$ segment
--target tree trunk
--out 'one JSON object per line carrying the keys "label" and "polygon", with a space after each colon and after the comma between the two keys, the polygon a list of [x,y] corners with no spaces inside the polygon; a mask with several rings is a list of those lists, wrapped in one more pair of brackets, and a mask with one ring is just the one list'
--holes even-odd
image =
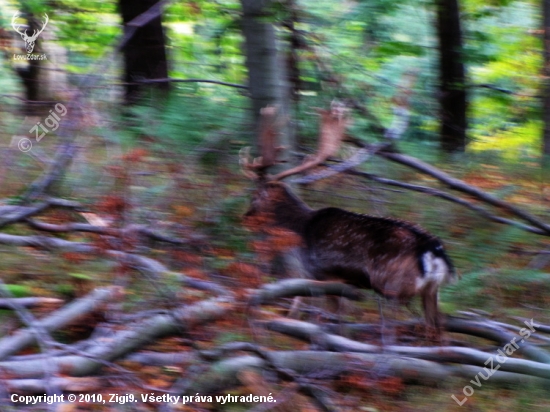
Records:
{"label": "tree trunk", "polygon": [[[138,27],[135,33],[122,50],[124,58],[124,82],[132,83],[138,80],[168,78],[168,70],[165,46],[165,37],[162,26],[161,15],[141,27]],[[135,28],[126,26],[131,20],[148,10],[158,2],[158,0],[119,0],[119,10],[123,20],[125,33]],[[138,84],[126,84],[125,89],[125,104],[134,104],[147,86]],[[164,91],[169,90],[169,83],[155,83],[154,88]]]}
{"label": "tree trunk", "polygon": [[[29,60],[26,65],[16,66],[15,70],[24,85],[26,103],[23,111],[27,114],[32,115],[38,111],[38,107],[35,102],[48,98],[41,91],[41,86],[46,90],[47,85],[41,85],[41,67],[43,62],[39,60]],[[24,7],[24,14],[28,16],[27,21],[28,26],[26,30],[29,34],[39,31],[41,28],[41,24],[28,8]],[[42,53],[40,45],[41,40],[39,35],[34,44],[33,54]],[[20,53],[26,53],[23,48]],[[20,44],[25,45],[22,40]]]}
{"label": "tree trunk", "polygon": [[[543,19],[544,41],[544,57],[543,80],[543,119],[544,123],[543,142],[543,157],[548,159],[550,156],[550,0],[543,0]],[[548,161],[544,163],[549,163]]]}
{"label": "tree trunk", "polygon": [[241,0],[243,13],[242,24],[242,29],[245,40],[246,65],[248,70],[248,83],[252,104],[254,130],[259,131],[260,110],[269,105],[276,105],[281,121],[280,126],[279,145],[287,148],[286,153],[281,153],[279,159],[288,159],[288,153],[293,144],[293,138],[289,120],[290,106],[289,85],[287,79],[285,60],[282,53],[278,53],[276,36],[273,24],[268,20],[271,16],[271,0]]}
{"label": "tree trunk", "polygon": [[439,43],[440,82],[439,89],[440,119],[440,140],[442,149],[448,152],[460,152],[465,150],[467,140],[466,136],[467,126],[467,97],[465,85],[465,69],[463,59],[463,53],[461,29],[460,14],[458,0],[436,0],[437,14],[437,32]]}
{"label": "tree trunk", "polygon": [[[295,146],[295,137],[290,114],[291,108],[291,87],[288,78],[287,65],[288,63],[284,53],[278,51],[277,42],[274,26],[269,20],[273,17],[271,11],[272,0],[241,0],[243,14],[242,21],[242,29],[245,42],[246,65],[248,72],[248,83],[252,106],[253,116],[252,114],[254,136],[259,136],[260,110],[269,105],[276,105],[278,112],[278,140],[277,145],[284,149],[278,152],[277,159],[285,163],[270,168],[270,173],[276,173],[287,167],[293,166],[294,162],[290,155]],[[291,273],[300,273],[302,270],[293,258],[291,253],[283,253],[280,258],[274,260],[272,270],[276,273],[284,272]],[[256,140],[257,150],[260,142]]]}

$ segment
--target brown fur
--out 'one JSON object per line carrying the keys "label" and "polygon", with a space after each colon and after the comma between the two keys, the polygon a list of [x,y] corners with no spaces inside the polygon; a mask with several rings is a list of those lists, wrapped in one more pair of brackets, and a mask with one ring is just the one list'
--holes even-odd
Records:
{"label": "brown fur", "polygon": [[[427,325],[439,328],[438,289],[441,284],[455,277],[453,265],[445,253],[441,241],[416,225],[395,219],[381,218],[349,212],[338,208],[330,208],[313,210],[291,192],[286,184],[279,182],[261,183],[253,198],[247,216],[269,215],[273,225],[291,230],[298,234],[303,240],[300,249],[300,257],[303,265],[309,276],[318,280],[339,279],[346,283],[363,288],[371,288],[384,297],[406,304],[416,295],[421,295]],[[427,263],[424,259],[427,254],[429,258]]]}

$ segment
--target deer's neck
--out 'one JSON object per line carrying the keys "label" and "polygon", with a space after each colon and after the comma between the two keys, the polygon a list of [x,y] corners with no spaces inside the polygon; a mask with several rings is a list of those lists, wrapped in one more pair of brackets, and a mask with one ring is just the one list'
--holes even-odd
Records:
{"label": "deer's neck", "polygon": [[299,234],[303,233],[303,230],[307,222],[311,217],[314,210],[310,208],[307,204],[293,195],[292,198],[287,201],[278,203],[275,209],[275,217],[274,215],[276,225],[293,231]]}

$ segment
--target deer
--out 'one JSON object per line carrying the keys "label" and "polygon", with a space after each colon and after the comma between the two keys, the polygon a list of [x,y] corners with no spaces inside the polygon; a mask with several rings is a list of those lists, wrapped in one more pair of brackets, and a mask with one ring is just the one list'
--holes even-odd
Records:
{"label": "deer", "polygon": [[244,174],[258,183],[245,218],[264,216],[266,224],[293,232],[298,235],[300,242],[298,255],[307,277],[320,281],[337,280],[362,289],[371,289],[385,298],[408,306],[414,296],[420,296],[428,330],[435,331],[438,336],[441,330],[441,318],[438,306],[438,291],[443,284],[455,282],[457,277],[454,267],[440,239],[413,223],[393,218],[360,214],[334,207],[330,207],[314,210],[298,197],[282,179],[313,169],[337,152],[344,136],[348,118],[344,110],[337,107],[330,110],[320,110],[321,123],[318,152],[313,156],[305,159],[302,164],[273,175],[267,175],[267,169],[277,163],[276,131],[274,130],[276,111],[273,107],[266,107],[261,113],[259,138],[261,157],[251,160],[247,149],[239,158]]}

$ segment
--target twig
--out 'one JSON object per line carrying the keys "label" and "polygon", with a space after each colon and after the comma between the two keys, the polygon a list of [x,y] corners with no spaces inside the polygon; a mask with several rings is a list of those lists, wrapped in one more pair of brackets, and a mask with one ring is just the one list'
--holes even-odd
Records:
{"label": "twig", "polygon": [[61,299],[42,297],[27,297],[23,298],[0,298],[0,309],[13,309],[18,305],[25,308],[40,306],[46,304],[60,303],[63,302]]}
{"label": "twig", "polygon": [[461,205],[470,209],[494,222],[512,225],[529,232],[541,235],[545,235],[548,233],[536,227],[527,225],[520,222],[494,215],[488,212],[487,210],[468,201],[454,196],[446,192],[434,188],[406,183],[395,180],[385,178],[372,174],[351,169],[345,172],[352,175],[358,176],[387,185],[427,194],[447,200]]}
{"label": "twig", "polygon": [[[113,362],[140,348],[158,338],[185,332],[196,326],[214,321],[223,317],[235,308],[235,302],[227,296],[222,298],[215,298],[198,302],[192,305],[178,308],[165,315],[158,315],[129,326],[125,329],[116,332],[110,339],[94,341],[94,345],[83,351],[78,351],[78,355],[52,357],[49,361],[69,376],[87,376],[95,373],[107,362]],[[15,373],[21,373],[28,377],[37,377],[42,376],[40,366],[44,359],[33,359],[28,361],[21,360],[0,362],[0,368]],[[23,333],[8,337],[0,340],[0,360],[10,354],[14,353],[22,347],[22,343],[32,342],[27,333]],[[38,322],[48,322],[45,328],[53,327],[49,317]],[[96,305],[102,303],[96,301]]]}
{"label": "twig", "polygon": [[411,156],[406,155],[393,152],[383,151],[379,151],[377,154],[387,159],[410,167],[435,178],[443,183],[447,184],[451,188],[467,194],[519,217],[545,232],[546,235],[550,235],[550,226],[532,215],[489,194],[481,190],[447,174],[439,169]]}
{"label": "twig", "polygon": [[265,304],[277,299],[285,297],[304,296],[319,296],[332,295],[345,297],[354,300],[361,300],[364,296],[358,289],[340,282],[328,282],[303,279],[288,279],[271,284],[267,284],[253,294],[250,299],[250,305],[256,305]]}
{"label": "twig", "polygon": [[36,338],[35,334],[32,330],[33,326],[42,328],[47,333],[60,329],[70,324],[83,315],[95,310],[103,304],[106,300],[110,299],[119,292],[117,288],[111,287],[109,288],[97,289],[87,296],[72,303],[58,310],[45,318],[38,320],[27,320],[26,323],[30,323],[30,329],[24,329],[13,335],[0,339],[0,360],[14,354],[35,342]]}
{"label": "twig", "polygon": [[247,90],[249,86],[221,81],[206,79],[186,79],[164,78],[159,78],[157,79],[144,79],[134,83],[123,83],[123,85],[132,84],[145,84],[168,83],[208,83],[226,86],[241,89]]}

